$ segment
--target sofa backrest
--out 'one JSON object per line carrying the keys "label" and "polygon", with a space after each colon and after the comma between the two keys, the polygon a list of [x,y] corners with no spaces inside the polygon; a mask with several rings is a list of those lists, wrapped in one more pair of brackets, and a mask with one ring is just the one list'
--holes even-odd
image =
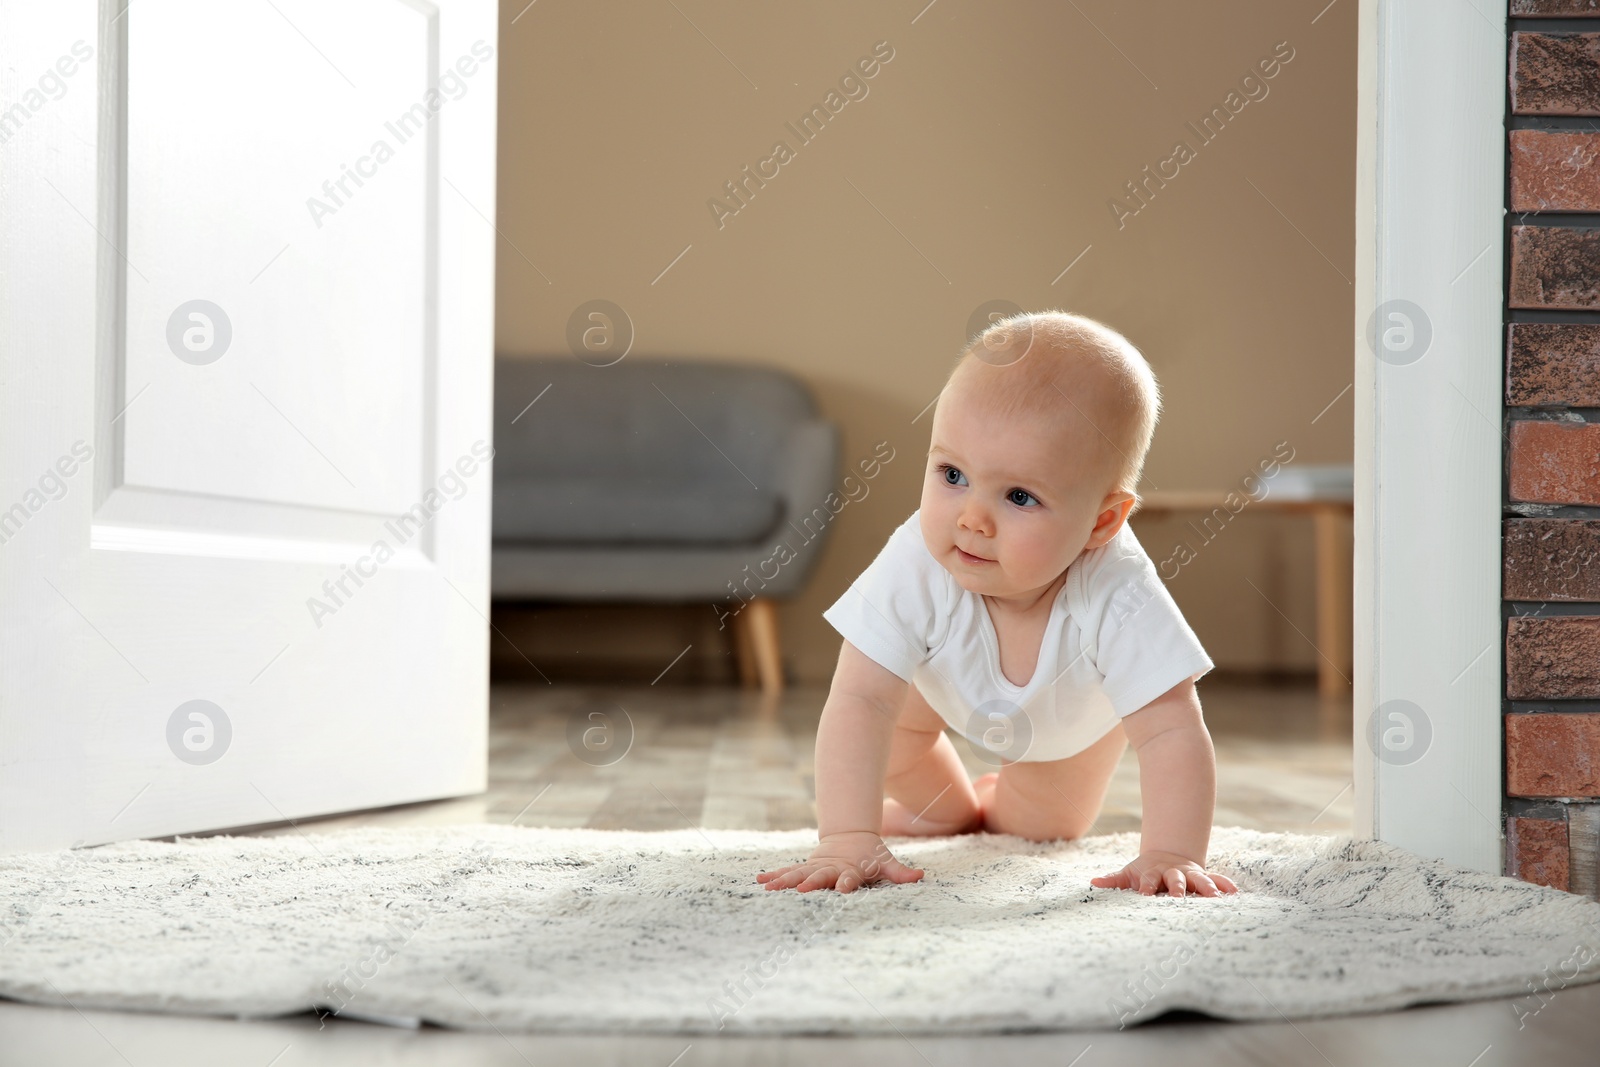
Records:
{"label": "sofa backrest", "polygon": [[528,358],[501,356],[496,359],[494,414],[496,478],[565,478],[624,474],[643,478],[716,484],[751,481],[765,490],[774,476],[789,427],[813,417],[816,409],[809,389],[795,377],[774,369],[718,362],[630,357],[612,366],[594,367],[572,357]]}

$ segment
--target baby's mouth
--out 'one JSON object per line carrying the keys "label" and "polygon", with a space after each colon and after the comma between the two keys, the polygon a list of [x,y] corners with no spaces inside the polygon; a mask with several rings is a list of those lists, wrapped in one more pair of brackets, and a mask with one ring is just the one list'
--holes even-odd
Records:
{"label": "baby's mouth", "polygon": [[962,562],[972,565],[994,562],[994,560],[972,554],[960,549],[959,546],[954,546],[957,553]]}

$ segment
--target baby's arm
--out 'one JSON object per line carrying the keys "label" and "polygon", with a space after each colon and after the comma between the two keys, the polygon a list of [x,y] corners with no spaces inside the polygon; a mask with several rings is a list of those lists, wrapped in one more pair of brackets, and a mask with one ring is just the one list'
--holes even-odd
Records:
{"label": "baby's arm", "polygon": [[1208,874],[1204,868],[1215,804],[1215,760],[1213,746],[1204,722],[1192,677],[1121,720],[1125,732],[1139,757],[1143,812],[1140,856],[1119,872],[1091,879],[1091,884],[1109,888],[1136,889],[1149,896],[1164,886],[1170,895],[1181,896],[1190,890],[1206,897],[1237,891],[1234,882],[1220,874]]}
{"label": "baby's arm", "polygon": [[924,872],[904,866],[890,854],[881,837],[884,785],[894,727],[907,694],[907,683],[845,641],[818,727],[814,773],[820,842],[807,861],[756,876],[769,889],[797,888],[801,892],[832,887],[847,893],[862,885],[886,879],[898,883],[920,880]]}

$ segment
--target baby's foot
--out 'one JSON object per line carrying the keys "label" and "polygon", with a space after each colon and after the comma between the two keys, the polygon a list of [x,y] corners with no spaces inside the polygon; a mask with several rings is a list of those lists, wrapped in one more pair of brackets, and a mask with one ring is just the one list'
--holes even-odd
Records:
{"label": "baby's foot", "polygon": [[982,809],[964,826],[932,821],[925,816],[921,816],[896,800],[886,797],[883,803],[882,826],[882,836],[943,836],[977,831],[982,825]]}

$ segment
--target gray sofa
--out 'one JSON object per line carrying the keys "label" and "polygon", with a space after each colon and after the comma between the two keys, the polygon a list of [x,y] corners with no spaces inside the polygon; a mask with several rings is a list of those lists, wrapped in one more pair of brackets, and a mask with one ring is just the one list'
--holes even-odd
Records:
{"label": "gray sofa", "polygon": [[[570,358],[499,358],[496,362],[492,572],[491,591],[496,600],[705,602],[735,626],[742,675],[770,689],[781,683],[772,599],[790,596],[803,587],[828,536],[830,523],[807,520],[838,482],[838,428],[818,416],[811,393],[798,379],[777,370],[737,364],[634,357],[600,368]],[[773,562],[780,540],[789,549]]]}

